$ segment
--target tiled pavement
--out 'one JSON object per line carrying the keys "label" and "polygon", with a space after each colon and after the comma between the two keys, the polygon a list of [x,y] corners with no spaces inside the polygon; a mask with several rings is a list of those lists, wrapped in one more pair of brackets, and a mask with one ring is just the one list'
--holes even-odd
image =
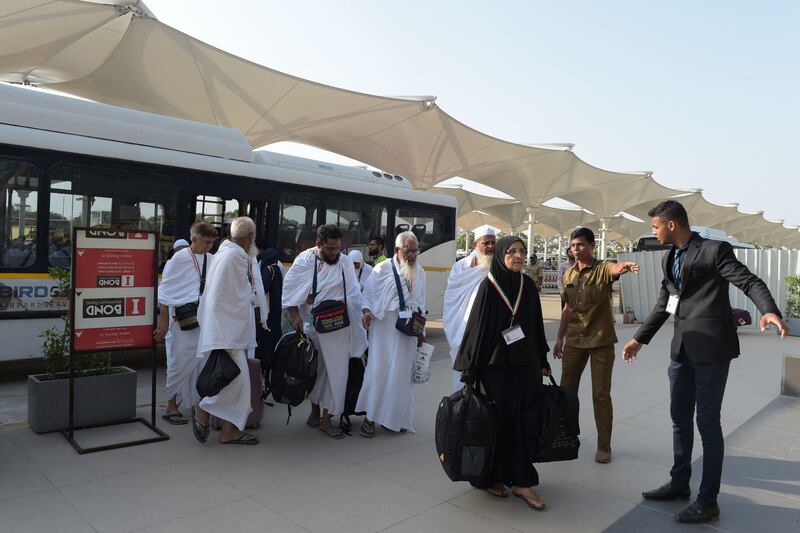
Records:
{"label": "tiled pavement", "polygon": [[[165,442],[78,456],[59,434],[36,435],[23,424],[4,425],[0,431],[0,530],[4,533],[31,532],[292,532],[532,532],[649,531],[712,530],[709,526],[680,526],[671,520],[678,505],[642,503],[639,493],[666,481],[671,458],[671,430],[667,406],[666,353],[670,333],[668,325],[632,365],[617,363],[612,391],[615,405],[614,460],[610,465],[594,464],[594,434],[588,370],[581,387],[583,444],[579,461],[540,465],[541,483],[539,490],[549,505],[542,514],[529,510],[518,498],[498,499],[446,478],[434,454],[433,431],[436,406],[451,384],[448,359],[435,359],[431,383],[415,387],[417,433],[400,435],[381,432],[371,441],[356,435],[336,442],[304,426],[307,405],[296,409],[288,427],[284,406],[267,407],[258,447],[238,447],[196,443],[188,426],[164,428],[173,438]],[[728,448],[720,503],[723,517],[710,526],[719,531],[798,532],[800,526],[800,400],[778,397],[782,353],[800,353],[800,338],[780,342],[774,334],[741,333],[743,356],[733,362],[723,413]],[[635,329],[624,325],[617,330],[623,344]],[[546,296],[546,313],[554,314],[555,298]],[[440,355],[445,353],[442,335],[433,335]],[[3,390],[18,384],[0,385],[0,400],[9,401]],[[149,413],[146,394],[142,394],[142,415]],[[556,377],[560,372],[558,362],[552,362]],[[145,372],[140,380],[144,384],[149,383]],[[701,452],[698,437],[695,456]],[[555,322],[547,323],[551,335]]]}

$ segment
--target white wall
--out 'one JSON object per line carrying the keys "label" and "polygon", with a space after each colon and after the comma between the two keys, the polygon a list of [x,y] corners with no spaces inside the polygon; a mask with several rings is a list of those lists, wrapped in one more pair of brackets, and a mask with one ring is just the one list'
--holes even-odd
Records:
{"label": "white wall", "polygon": [[[619,255],[619,260],[638,262],[640,269],[639,275],[626,274],[619,280],[624,308],[632,308],[638,321],[644,320],[649,314],[656,302],[663,277],[661,266],[661,258],[666,251],[624,253]],[[800,274],[800,250],[764,250],[736,249],[735,254],[751,271],[764,280],[781,310],[784,311],[786,298],[785,290],[786,286],[784,278],[789,275]],[[756,328],[761,315],[750,300],[738,289],[731,284],[730,299],[732,307],[745,309],[750,312],[754,323],[748,328]]]}

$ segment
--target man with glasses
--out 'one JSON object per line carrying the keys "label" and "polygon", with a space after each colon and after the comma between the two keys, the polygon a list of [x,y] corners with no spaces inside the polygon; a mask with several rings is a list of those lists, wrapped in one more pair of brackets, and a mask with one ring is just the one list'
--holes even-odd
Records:
{"label": "man with glasses", "polygon": [[638,264],[631,262],[612,263],[594,258],[595,236],[591,229],[583,227],[572,232],[570,244],[576,263],[564,273],[562,301],[564,305],[553,355],[562,361],[561,385],[577,392],[586,363],[591,361],[592,392],[595,419],[597,430],[597,451],[595,457],[596,462],[605,464],[611,462],[611,449],[610,445],[613,417],[613,408],[610,393],[612,372],[615,355],[614,346],[617,340],[614,328],[612,298],[612,284],[625,272],[639,273]]}
{"label": "man with glasses", "polygon": [[362,297],[363,326],[370,331],[370,357],[355,411],[366,413],[360,432],[363,437],[372,438],[376,433],[376,423],[394,432],[414,431],[413,423],[414,407],[413,373],[417,347],[424,339],[423,332],[403,331],[398,330],[399,319],[414,319],[413,313],[424,317],[426,282],[425,271],[418,265],[418,241],[414,233],[407,231],[396,236],[394,257],[376,266],[366,283]]}

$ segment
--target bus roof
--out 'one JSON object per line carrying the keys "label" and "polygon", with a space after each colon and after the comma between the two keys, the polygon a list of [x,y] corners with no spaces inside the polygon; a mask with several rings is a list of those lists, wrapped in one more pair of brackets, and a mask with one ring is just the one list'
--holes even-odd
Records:
{"label": "bus roof", "polygon": [[261,150],[254,152],[240,131],[233,129],[127,109],[0,83],[0,143],[82,154],[279,181],[348,192],[377,195],[456,208],[456,201],[452,197],[411,189],[410,183],[403,177],[363,168],[332,164],[319,161]]}

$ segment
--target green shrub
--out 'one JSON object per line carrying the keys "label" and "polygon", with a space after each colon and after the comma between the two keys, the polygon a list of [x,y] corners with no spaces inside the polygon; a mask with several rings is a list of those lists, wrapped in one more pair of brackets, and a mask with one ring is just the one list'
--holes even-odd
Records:
{"label": "green shrub", "polygon": [[790,275],[785,278],[787,286],[787,296],[785,312],[784,318],[800,318],[800,275]]}

